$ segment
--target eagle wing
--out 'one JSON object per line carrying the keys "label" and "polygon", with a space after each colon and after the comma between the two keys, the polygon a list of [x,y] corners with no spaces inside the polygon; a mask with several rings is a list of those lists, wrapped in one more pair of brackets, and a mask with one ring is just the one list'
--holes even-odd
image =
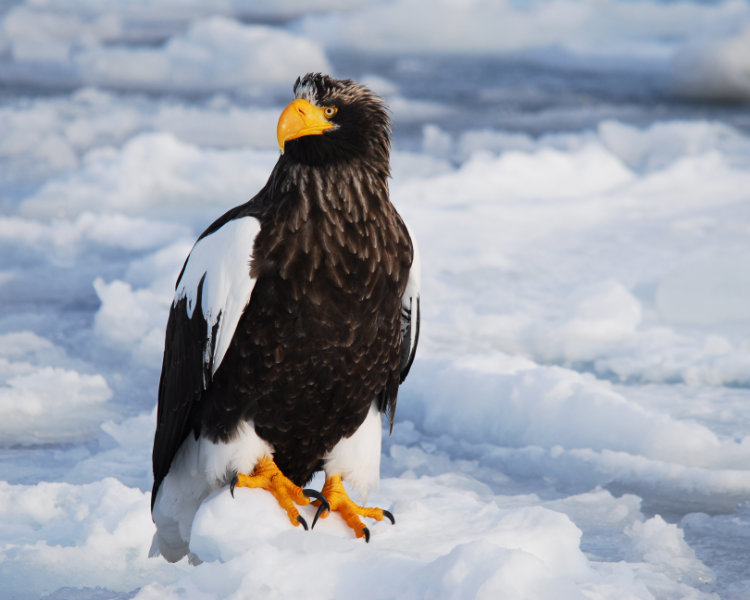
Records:
{"label": "eagle wing", "polygon": [[401,359],[400,380],[402,383],[408,374],[415,356],[419,336],[420,322],[420,298],[421,276],[421,266],[419,252],[415,238],[407,226],[407,230],[411,239],[413,250],[413,257],[406,288],[401,300]]}
{"label": "eagle wing", "polygon": [[199,403],[221,363],[234,335],[237,324],[250,300],[255,281],[250,275],[251,254],[255,238],[260,230],[260,225],[256,217],[248,216],[227,219],[228,214],[213,225],[198,239],[184,265],[178,280],[167,326],[164,355],[159,390],[157,424],[152,457],[154,474],[154,484],[151,502],[153,507],[160,484],[168,472],[175,454],[194,426],[191,418],[195,405]]}

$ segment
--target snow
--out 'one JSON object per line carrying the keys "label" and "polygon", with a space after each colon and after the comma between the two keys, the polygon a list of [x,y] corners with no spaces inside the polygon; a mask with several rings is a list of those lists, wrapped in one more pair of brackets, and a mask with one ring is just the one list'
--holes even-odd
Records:
{"label": "snow", "polygon": [[[452,2],[301,2],[257,3],[87,2],[29,0],[0,6],[0,534],[0,589],[19,599],[316,597],[411,598],[741,599],[750,596],[747,554],[750,541],[750,270],[750,121],[747,117],[750,4],[746,1]],[[400,394],[393,435],[383,431],[381,485],[367,502],[393,511],[397,523],[369,522],[371,543],[355,539],[335,514],[304,533],[260,489],[216,490],[202,502],[192,525],[189,549],[204,562],[198,566],[147,558],[154,530],[149,512],[154,409],[166,321],[178,274],[199,233],[224,211],[247,200],[263,186],[277,157],[274,127],[298,74],[322,69],[367,82],[393,106],[394,129],[392,198],[420,245],[422,326],[417,357]],[[300,507],[309,523],[315,509]]]}
{"label": "snow", "polygon": [[[22,202],[19,213],[32,217],[70,217],[86,210],[96,213],[143,215],[147,209],[154,216],[166,216],[176,208],[193,208],[201,205],[202,194],[208,191],[213,202],[221,206],[221,198],[231,195],[238,198],[248,187],[255,190],[263,184],[274,161],[271,153],[245,149],[218,150],[206,152],[191,144],[186,144],[167,133],[145,133],[131,138],[120,149],[107,146],[90,150],[82,157],[82,166],[65,177],[52,179]],[[148,167],[158,163],[161,168],[157,171]]]}
{"label": "snow", "polygon": [[168,308],[169,303],[164,301],[164,296],[149,289],[133,289],[129,283],[119,280],[108,283],[98,277],[93,284],[101,305],[94,318],[93,332],[103,344],[116,348],[123,347],[129,348],[134,358],[148,365],[159,360],[164,348],[164,321],[163,314]]}
{"label": "snow", "polygon": [[90,375],[59,366],[63,353],[47,340],[27,331],[18,331],[0,336],[0,406],[2,443],[4,447],[85,440],[96,436],[101,422],[109,413],[108,401],[113,394],[104,377],[99,374]]}
{"label": "snow", "polygon": [[[110,476],[97,482],[81,485],[42,482],[32,486],[2,484],[0,488],[0,508],[5,536],[12,537],[14,544],[3,548],[3,560],[0,569],[5,591],[25,598],[51,592],[71,582],[69,577],[71,566],[76,570],[78,580],[90,587],[105,586],[127,590],[137,586],[142,577],[164,579],[167,571],[164,566],[149,560],[142,552],[142,537],[151,533],[148,496],[136,488],[128,487]],[[42,578],[37,575],[40,571],[46,575]]]}

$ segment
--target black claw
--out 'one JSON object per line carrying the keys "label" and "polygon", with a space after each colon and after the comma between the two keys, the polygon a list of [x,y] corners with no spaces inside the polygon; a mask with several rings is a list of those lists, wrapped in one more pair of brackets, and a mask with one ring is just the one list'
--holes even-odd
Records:
{"label": "black claw", "polygon": [[328,508],[330,507],[327,500],[323,494],[313,489],[309,488],[306,488],[302,490],[304,496],[311,498],[319,501],[324,504]]}
{"label": "black claw", "polygon": [[315,499],[319,501],[320,505],[317,510],[310,529],[314,529],[315,525],[322,514],[326,511],[330,511],[330,506],[327,500],[323,494],[313,489],[303,489],[303,493],[306,497]]}
{"label": "black claw", "polygon": [[369,543],[370,535],[369,529],[365,526],[362,529],[362,531],[364,535],[366,543]]}
{"label": "black claw", "polygon": [[319,506],[314,517],[313,522],[311,528],[315,528],[314,527],[317,522],[319,518],[325,511],[330,509],[329,508],[327,502],[325,504],[323,503]]}
{"label": "black claw", "polygon": [[234,490],[239,480],[238,476],[239,475],[235,474],[230,484],[230,492],[232,497],[234,498]]}
{"label": "black claw", "polygon": [[302,525],[305,531],[308,531],[308,527],[307,523],[304,518],[300,515],[297,516],[297,521]]}
{"label": "black claw", "polygon": [[393,515],[390,511],[386,510],[383,510],[383,516],[387,517],[391,522],[391,523],[395,525],[395,519]]}

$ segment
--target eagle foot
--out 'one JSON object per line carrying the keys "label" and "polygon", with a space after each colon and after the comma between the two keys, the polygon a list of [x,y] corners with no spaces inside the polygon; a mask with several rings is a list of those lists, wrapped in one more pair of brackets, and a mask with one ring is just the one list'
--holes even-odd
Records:
{"label": "eagle foot", "polygon": [[320,513],[329,505],[324,496],[314,490],[303,489],[295,484],[282,473],[271,457],[265,455],[258,460],[253,472],[249,475],[238,473],[234,476],[230,485],[230,493],[234,496],[235,487],[261,488],[271,492],[279,504],[286,512],[291,523],[295,526],[302,525],[304,529],[308,530],[307,522],[299,513],[295,504],[303,506],[310,503],[310,497],[315,498],[319,506],[318,511],[313,522],[313,528]]}
{"label": "eagle foot", "polygon": [[318,507],[310,529],[313,529],[322,513],[326,511],[330,511],[330,506],[327,500],[323,494],[313,489],[308,488],[301,490],[306,497],[315,499],[314,505]]}
{"label": "eagle foot", "polygon": [[370,538],[370,531],[362,522],[359,517],[366,517],[380,521],[385,517],[395,524],[395,519],[390,511],[379,508],[372,508],[359,506],[350,499],[344,487],[340,475],[335,475],[326,479],[322,492],[328,500],[329,508],[325,509],[317,500],[314,504],[324,511],[321,515],[324,519],[332,511],[339,512],[344,521],[354,532],[357,538],[364,538],[367,543]]}

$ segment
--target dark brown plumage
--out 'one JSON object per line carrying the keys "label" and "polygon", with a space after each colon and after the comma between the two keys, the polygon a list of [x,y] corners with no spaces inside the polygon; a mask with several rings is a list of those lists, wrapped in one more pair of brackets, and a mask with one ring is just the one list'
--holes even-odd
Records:
{"label": "dark brown plumage", "polygon": [[[228,211],[202,234],[181,272],[167,330],[153,458],[154,482],[152,505],[181,445],[186,439],[203,440],[215,447],[236,442],[240,425],[250,423],[258,437],[272,448],[273,459],[284,474],[300,486],[306,484],[341,440],[353,435],[363,423],[373,402],[393,419],[399,386],[414,356],[418,323],[418,295],[404,296],[413,273],[414,248],[408,230],[388,198],[390,120],[382,101],[358,83],[311,74],[295,83],[295,95],[317,107],[335,107],[323,134],[306,135],[283,142],[284,150],[263,189],[247,203]],[[208,247],[243,247],[225,232],[256,221],[260,225],[254,239],[243,239],[251,295],[230,333],[220,332],[221,319],[232,317],[226,306],[207,306],[217,295],[211,260],[227,263],[227,255],[208,256]],[[230,463],[226,464],[224,482],[239,470],[252,471],[253,466]],[[183,280],[200,281],[193,291]],[[215,354],[226,345],[223,357]]]}
{"label": "dark brown plumage", "polygon": [[[324,168],[282,164],[292,172],[284,178],[300,186],[289,191],[285,202],[260,215],[261,231],[256,239],[251,274],[257,279],[250,305],[242,316],[224,361],[216,373],[199,418],[204,433],[213,439],[225,441],[236,426],[237,418],[254,420],[256,432],[275,448],[274,457],[280,469],[298,485],[304,485],[320,467],[320,460],[341,437],[350,436],[363,421],[374,396],[380,396],[383,408],[394,410],[400,378],[400,300],[406,286],[413,251],[404,225],[388,200],[385,178],[373,178],[367,196],[355,195],[358,163],[351,165]],[[349,177],[348,186],[336,181]]]}

